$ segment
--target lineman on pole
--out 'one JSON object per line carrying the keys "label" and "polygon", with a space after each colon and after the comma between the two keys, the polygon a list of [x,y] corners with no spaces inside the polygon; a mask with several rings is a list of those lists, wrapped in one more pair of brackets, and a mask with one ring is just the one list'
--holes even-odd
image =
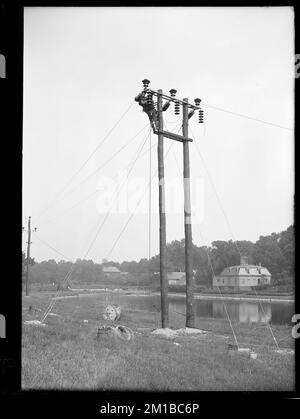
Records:
{"label": "lineman on pole", "polygon": [[135,99],[143,109],[143,112],[147,113],[148,116],[152,127],[153,131],[158,131],[158,113],[155,107],[152,96],[143,91],[135,97]]}

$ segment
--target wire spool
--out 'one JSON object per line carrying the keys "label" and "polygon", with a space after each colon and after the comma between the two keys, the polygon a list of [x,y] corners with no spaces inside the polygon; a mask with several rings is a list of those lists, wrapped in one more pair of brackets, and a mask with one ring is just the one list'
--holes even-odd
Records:
{"label": "wire spool", "polygon": [[123,340],[128,341],[132,339],[134,334],[133,335],[133,331],[129,328],[125,326],[119,325],[114,329],[114,331],[117,336]]}
{"label": "wire spool", "polygon": [[98,340],[105,334],[110,332],[114,333],[117,337],[123,340],[128,341],[132,340],[134,336],[134,333],[129,327],[121,325],[117,325],[116,327],[107,325],[103,325],[98,328],[97,331],[96,339]]}
{"label": "wire spool", "polygon": [[105,320],[113,321],[117,321],[120,319],[121,315],[121,308],[118,306],[113,304],[111,305],[106,306],[103,316]]}

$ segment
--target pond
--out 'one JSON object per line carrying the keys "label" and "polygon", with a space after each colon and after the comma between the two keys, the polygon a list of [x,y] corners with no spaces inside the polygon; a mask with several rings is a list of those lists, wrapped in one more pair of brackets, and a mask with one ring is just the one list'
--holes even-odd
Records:
{"label": "pond", "polygon": [[[227,318],[224,303],[231,320],[243,323],[268,323],[276,325],[291,324],[291,318],[295,312],[294,303],[284,302],[270,302],[248,301],[201,299],[195,299],[194,302],[196,318]],[[128,306],[141,310],[160,313],[160,295],[151,295],[139,296],[110,293],[109,299],[109,303],[111,303]],[[170,317],[175,316],[185,316],[185,298],[180,296],[169,294],[169,307]]]}

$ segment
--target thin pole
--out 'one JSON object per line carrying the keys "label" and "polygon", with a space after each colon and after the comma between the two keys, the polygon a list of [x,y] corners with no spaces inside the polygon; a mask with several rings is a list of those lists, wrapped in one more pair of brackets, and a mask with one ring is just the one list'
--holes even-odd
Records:
{"label": "thin pole", "polygon": [[[160,274],[161,296],[161,316],[162,328],[167,328],[169,324],[168,289],[168,286],[166,268],[166,227],[165,204],[165,196],[164,173],[164,138],[162,134],[158,134],[158,168],[159,190],[159,234],[160,256]],[[162,90],[158,90],[157,108],[158,112],[159,129],[163,130],[162,101]]]}
{"label": "thin pole", "polygon": [[[191,208],[190,179],[189,149],[189,141],[183,141],[183,165],[184,187],[184,217],[185,239],[185,259],[186,281],[186,327],[194,327],[195,323],[194,306],[193,304],[194,296],[193,272],[192,243]],[[188,138],[188,99],[186,98],[182,100],[184,103],[182,107],[183,111],[183,119],[182,132],[184,138]]]}
{"label": "thin pole", "polygon": [[26,279],[26,296],[29,296],[29,267],[30,253],[31,235],[31,216],[29,216],[28,223],[28,233],[27,250],[27,262]]}
{"label": "thin pole", "polygon": [[[151,126],[150,128],[150,136],[149,140],[150,144],[149,155],[149,219],[148,232],[149,236],[148,253],[149,265],[150,267],[151,249],[151,231],[152,227],[151,226],[152,198],[152,184],[151,180],[152,176],[152,160],[151,149],[152,145],[151,130]],[[149,280],[150,278],[150,268],[149,270]]]}

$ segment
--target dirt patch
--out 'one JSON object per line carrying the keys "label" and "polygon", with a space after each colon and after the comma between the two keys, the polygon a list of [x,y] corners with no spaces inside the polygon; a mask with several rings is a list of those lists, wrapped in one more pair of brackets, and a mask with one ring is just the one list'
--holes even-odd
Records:
{"label": "dirt patch", "polygon": [[185,327],[186,328],[175,329],[165,328],[155,329],[152,333],[152,334],[160,336],[167,338],[174,338],[183,336],[187,336],[203,334],[207,333],[206,331],[199,329],[195,328],[191,328]]}

